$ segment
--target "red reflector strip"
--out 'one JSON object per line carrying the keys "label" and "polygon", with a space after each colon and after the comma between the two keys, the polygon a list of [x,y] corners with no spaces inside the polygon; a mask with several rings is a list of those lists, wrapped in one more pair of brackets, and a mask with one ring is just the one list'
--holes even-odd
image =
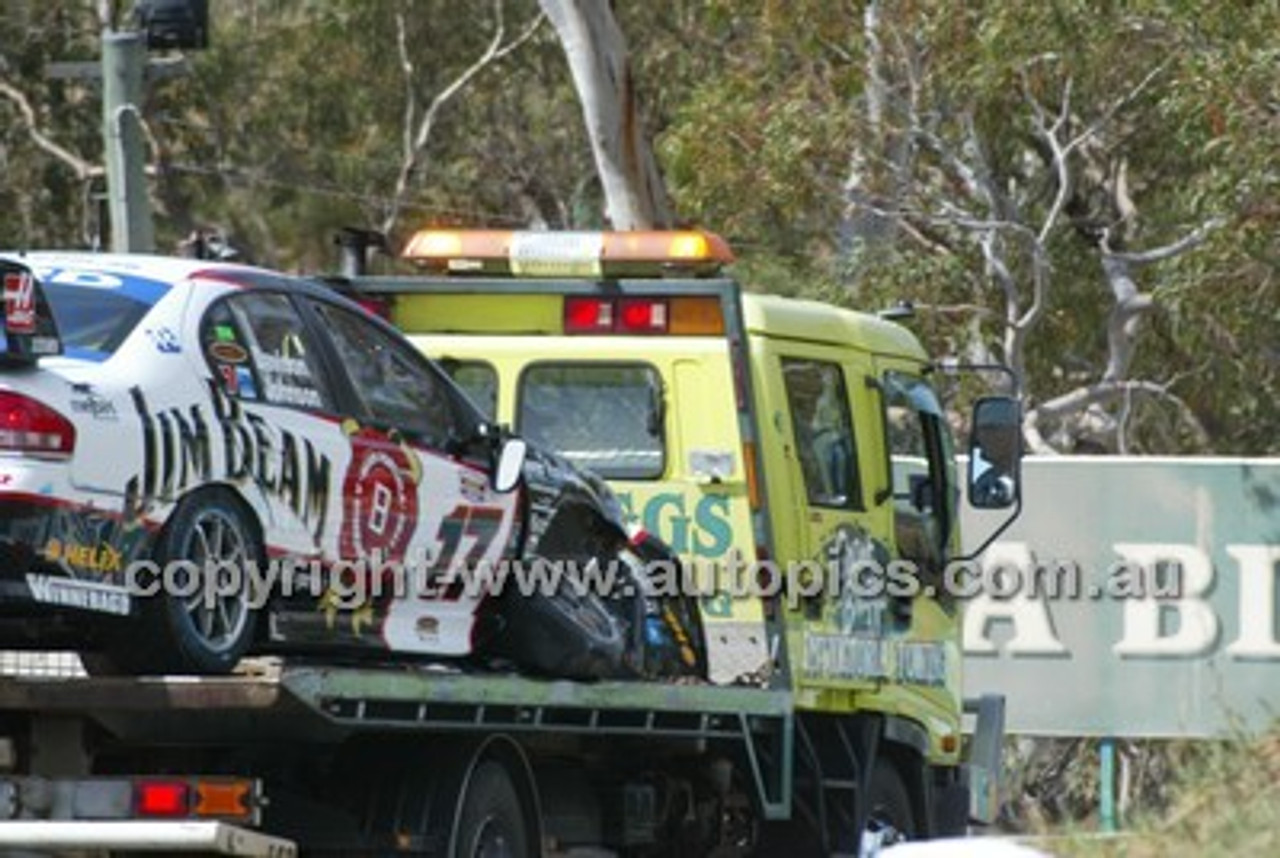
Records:
{"label": "red reflector strip", "polygon": [[137,815],[142,816],[177,817],[188,816],[189,798],[189,789],[187,783],[172,781],[144,781],[137,784]]}

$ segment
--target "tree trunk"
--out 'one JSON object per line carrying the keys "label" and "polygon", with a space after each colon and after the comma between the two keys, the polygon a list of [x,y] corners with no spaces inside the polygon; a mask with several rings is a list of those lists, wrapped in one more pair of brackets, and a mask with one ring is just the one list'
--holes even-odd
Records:
{"label": "tree trunk", "polygon": [[598,0],[538,0],[554,26],[564,50],[581,105],[605,200],[605,216],[612,229],[627,230],[667,227],[672,223],[666,192],[643,127],[624,40],[609,3]]}

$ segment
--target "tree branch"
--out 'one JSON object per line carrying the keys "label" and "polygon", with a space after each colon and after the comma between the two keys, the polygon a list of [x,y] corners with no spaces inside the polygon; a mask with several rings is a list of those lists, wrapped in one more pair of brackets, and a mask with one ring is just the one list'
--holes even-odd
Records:
{"label": "tree branch", "polygon": [[1203,243],[1211,232],[1225,225],[1226,221],[1221,218],[1212,218],[1173,243],[1141,252],[1120,252],[1111,250],[1109,244],[1110,238],[1109,231],[1104,232],[1101,244],[1101,250],[1106,257],[1118,262],[1133,265],[1143,265],[1165,260],[1181,254]]}
{"label": "tree branch", "polygon": [[103,169],[83,159],[56,143],[42,132],[38,126],[35,112],[26,96],[7,81],[0,79],[0,95],[4,95],[15,105],[21,116],[31,139],[36,146],[71,168],[80,181],[103,175]]}
{"label": "tree branch", "polygon": [[417,109],[416,98],[412,92],[413,65],[408,57],[406,27],[403,15],[397,14],[398,42],[402,66],[409,92],[406,97],[404,148],[401,165],[381,228],[383,234],[389,234],[396,225],[410,183],[419,166],[424,151],[429,141],[439,114],[446,104],[459,94],[477,75],[490,65],[501,60],[529,40],[541,25],[545,15],[539,13],[513,40],[504,43],[505,29],[502,0],[494,0],[496,27],[492,38],[481,56],[436,94],[418,122],[415,134],[409,135]]}
{"label": "tree branch", "polygon": [[[1040,453],[1054,453],[1059,452],[1044,439],[1041,428],[1047,421],[1063,419],[1069,415],[1083,413],[1091,407],[1110,402],[1122,397],[1126,398],[1126,411],[1131,407],[1132,397],[1139,395],[1173,404],[1201,443],[1207,443],[1207,432],[1190,407],[1179,397],[1169,391],[1169,385],[1142,380],[1104,380],[1093,384],[1081,386],[1051,399],[1027,411],[1024,416],[1024,435],[1033,451]],[[1116,431],[1123,428],[1117,424]]]}

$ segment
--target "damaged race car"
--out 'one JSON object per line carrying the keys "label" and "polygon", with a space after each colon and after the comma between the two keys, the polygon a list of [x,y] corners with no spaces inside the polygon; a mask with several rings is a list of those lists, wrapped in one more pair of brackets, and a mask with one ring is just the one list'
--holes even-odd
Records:
{"label": "damaged race car", "polygon": [[699,612],[674,553],[642,532],[629,532],[620,505],[601,479],[488,423],[460,390],[389,325],[323,284],[248,266],[145,256],[36,252],[0,255],[4,300],[0,368],[0,647],[77,648],[93,673],[226,673],[247,653],[315,650],[365,656],[412,655],[572,678],[706,676],[706,654]]}

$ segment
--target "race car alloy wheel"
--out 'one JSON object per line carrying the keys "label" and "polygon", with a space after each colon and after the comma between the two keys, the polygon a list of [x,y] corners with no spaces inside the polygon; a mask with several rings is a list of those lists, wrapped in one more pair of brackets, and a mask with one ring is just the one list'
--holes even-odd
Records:
{"label": "race car alloy wheel", "polygon": [[[207,489],[184,499],[160,534],[153,556],[166,586],[156,595],[140,597],[140,627],[125,628],[108,643],[105,659],[94,659],[93,672],[222,674],[230,672],[252,643],[256,622],[252,596],[252,576],[247,573],[246,564],[261,560],[260,542],[237,498],[224,489]],[[102,670],[104,663],[115,669]]]}
{"label": "race car alloy wheel", "polygon": [[237,661],[248,644],[251,621],[248,580],[244,573],[253,543],[239,511],[231,506],[209,504],[196,507],[180,533],[176,533],[175,557],[191,562],[179,568],[199,581],[175,576],[184,594],[194,590],[191,595],[175,596],[168,606],[181,605],[180,613],[173,621],[184,648],[196,650],[197,660],[216,659],[220,668],[225,654],[232,654]]}

